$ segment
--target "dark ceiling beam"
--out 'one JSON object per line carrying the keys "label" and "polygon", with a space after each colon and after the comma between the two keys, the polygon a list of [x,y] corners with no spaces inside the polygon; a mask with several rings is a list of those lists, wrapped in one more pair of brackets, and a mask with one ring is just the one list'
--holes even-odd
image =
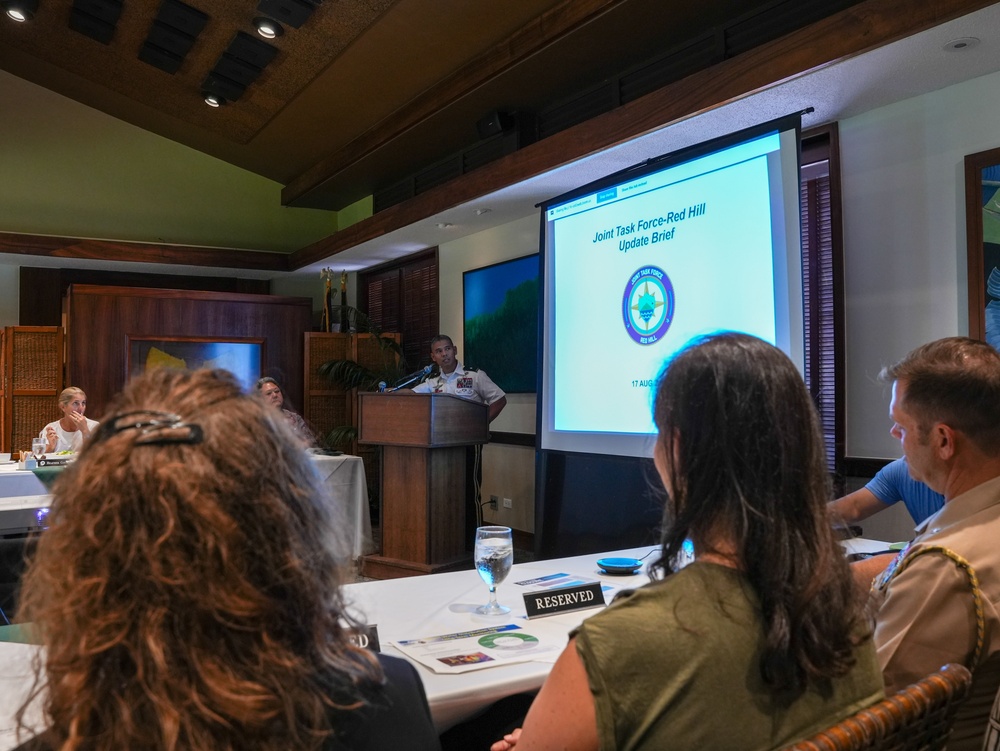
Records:
{"label": "dark ceiling beam", "polygon": [[289,271],[289,255],[282,253],[172,245],[96,240],[0,232],[0,253],[55,257],[60,258],[181,265],[263,271]]}
{"label": "dark ceiling beam", "polygon": [[559,167],[577,159],[611,147],[649,131],[714,108],[796,76],[850,58],[988,6],[996,0],[868,0],[779,39],[708,68],[632,102],[538,142],[390,208],[291,254],[290,269],[297,270],[446,210]]}
{"label": "dark ceiling beam", "polygon": [[361,135],[289,182],[281,191],[281,204],[292,205],[313,190],[415,126],[549,45],[598,17],[625,0],[564,0],[560,4],[547,11],[506,39],[487,50]]}

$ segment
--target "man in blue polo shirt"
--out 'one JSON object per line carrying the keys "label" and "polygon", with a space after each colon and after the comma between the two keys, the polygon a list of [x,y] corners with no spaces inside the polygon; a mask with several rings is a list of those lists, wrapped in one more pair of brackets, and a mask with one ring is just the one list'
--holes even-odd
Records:
{"label": "man in blue polo shirt", "polygon": [[[900,501],[904,503],[915,524],[919,525],[943,507],[945,498],[922,482],[912,479],[905,457],[893,461],[881,469],[866,486],[830,503],[832,516],[848,524],[853,524],[869,517]],[[856,561],[851,566],[856,580],[863,589],[867,590],[875,577],[882,573],[895,557],[894,552]]]}
{"label": "man in blue polo shirt", "polygon": [[915,524],[919,524],[942,508],[944,501],[943,496],[910,476],[905,457],[890,463],[880,470],[866,486],[837,500],[831,502],[830,507],[834,516],[849,524],[858,522],[888,508],[899,501],[903,502]]}

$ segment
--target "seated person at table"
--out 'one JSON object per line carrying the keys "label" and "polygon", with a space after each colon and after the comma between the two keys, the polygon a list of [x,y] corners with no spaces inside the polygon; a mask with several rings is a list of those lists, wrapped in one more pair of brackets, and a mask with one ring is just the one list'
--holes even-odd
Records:
{"label": "seated person at table", "polygon": [[283,392],[281,388],[273,377],[263,377],[256,382],[256,389],[264,399],[268,403],[273,407],[280,409],[282,414],[287,421],[293,433],[300,441],[308,446],[312,446],[316,443],[314,435],[301,416],[293,411],[285,408]]}
{"label": "seated person at table", "polygon": [[[893,461],[883,467],[865,487],[831,502],[829,506],[835,522],[851,524],[865,519],[900,501],[904,503],[912,519],[918,525],[941,509],[944,504],[944,497],[923,483],[911,477],[905,457]],[[871,581],[883,571],[895,557],[895,553],[887,553],[856,561],[851,568],[860,586],[867,591]]]}
{"label": "seated person at table", "polygon": [[[774,346],[744,334],[722,333],[696,340],[672,360],[657,382],[653,417],[659,432],[653,460],[668,493],[660,558],[652,565],[653,580],[585,621],[575,632],[529,710],[522,730],[494,744],[493,749],[653,749],[773,749],[801,740],[883,697],[882,683],[860,593],[854,587],[844,555],[827,520],[828,480],[818,420],[808,393],[793,363]],[[679,570],[677,564],[685,539],[694,541],[695,561]]]}
{"label": "seated person at table", "polygon": [[86,394],[78,387],[68,387],[61,392],[58,400],[59,408],[63,414],[60,419],[47,425],[41,430],[39,437],[46,441],[46,454],[64,451],[79,452],[84,443],[98,426],[98,422],[85,417],[87,403]]}
{"label": "seated person at table", "polygon": [[944,497],[921,482],[911,478],[905,457],[893,461],[883,467],[866,486],[831,502],[830,509],[836,518],[850,524],[864,520],[902,500],[915,524],[919,524],[941,509],[944,504]]}
{"label": "seated person at table", "polygon": [[228,371],[156,369],[129,383],[78,458],[57,480],[49,523],[25,578],[22,617],[35,623],[47,649],[35,686],[49,729],[20,749],[179,749],[437,749],[439,745],[418,674],[410,664],[356,647],[340,590],[340,555],[330,547],[332,520],[309,461],[283,420],[274,420],[262,400],[246,394]]}
{"label": "seated person at table", "polygon": [[889,411],[891,435],[899,441],[912,475],[944,495],[945,504],[939,512],[918,526],[914,540],[871,585],[871,604],[875,619],[875,640],[887,690],[895,690],[947,663],[961,663],[973,671],[973,691],[960,713],[948,743],[948,749],[983,748],[989,706],[1000,685],[1000,435],[1000,353],[985,342],[962,337],[951,337],[924,344],[881,372],[880,379],[893,385]]}

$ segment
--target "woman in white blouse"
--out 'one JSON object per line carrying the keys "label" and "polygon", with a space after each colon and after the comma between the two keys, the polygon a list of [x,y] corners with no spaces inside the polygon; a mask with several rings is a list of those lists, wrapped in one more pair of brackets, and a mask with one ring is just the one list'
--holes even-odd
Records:
{"label": "woman in white blouse", "polygon": [[80,388],[70,387],[63,390],[59,397],[59,407],[63,414],[61,418],[45,426],[38,436],[46,441],[46,453],[69,451],[77,452],[81,449],[84,442],[97,427],[99,423],[84,416],[87,404],[86,395]]}

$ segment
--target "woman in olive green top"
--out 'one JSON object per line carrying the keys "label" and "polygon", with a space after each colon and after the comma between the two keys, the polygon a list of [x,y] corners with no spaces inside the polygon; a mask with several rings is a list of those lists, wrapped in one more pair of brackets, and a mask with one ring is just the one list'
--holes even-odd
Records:
{"label": "woman in olive green top", "polygon": [[[675,357],[658,379],[653,415],[659,432],[653,460],[668,493],[660,558],[653,566],[654,581],[586,621],[575,633],[529,711],[523,729],[494,744],[494,751],[542,749],[776,749],[804,738],[882,697],[882,682],[860,598],[827,518],[826,503],[830,496],[822,440],[809,394],[792,362],[775,347],[748,335],[725,333],[699,339]],[[681,571],[676,564],[685,539],[694,541],[695,561]]]}

